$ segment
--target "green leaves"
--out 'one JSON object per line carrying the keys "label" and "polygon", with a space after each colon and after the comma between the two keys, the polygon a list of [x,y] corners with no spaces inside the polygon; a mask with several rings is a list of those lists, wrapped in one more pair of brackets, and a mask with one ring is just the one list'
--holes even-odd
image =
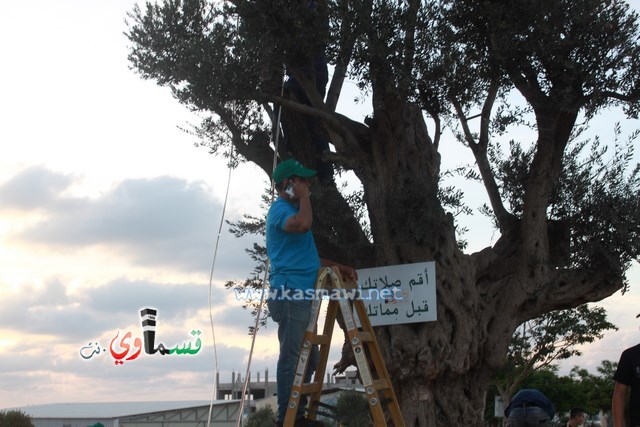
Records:
{"label": "green leaves", "polygon": [[590,306],[584,304],[572,309],[553,311],[531,320],[525,322],[518,327],[512,337],[507,356],[507,360],[504,369],[496,375],[495,381],[501,394],[506,397],[510,397],[516,390],[522,387],[534,373],[547,369],[558,361],[581,355],[580,345],[591,343],[603,337],[604,332],[608,330],[617,330],[616,326],[607,321],[607,315],[604,308]]}
{"label": "green leaves", "polygon": [[541,106],[546,103],[563,109],[576,110],[585,107],[589,118],[598,110],[616,99],[638,100],[638,72],[640,65],[638,41],[638,15],[630,11],[628,3],[622,0],[603,2],[596,0],[573,2],[569,0],[524,2],[510,1],[448,2],[448,16],[462,39],[474,46],[477,51],[486,53],[480,59],[497,67],[507,76],[531,103]]}
{"label": "green leaves", "polygon": [[561,360],[581,354],[578,345],[592,342],[596,339],[602,338],[604,331],[613,329],[617,331],[617,327],[606,320],[606,311],[600,307],[590,307],[585,304],[572,309],[553,311],[535,319],[525,322],[516,330],[511,343],[508,355],[511,364],[515,366],[532,367],[546,366],[557,360]]}
{"label": "green leaves", "polygon": [[248,427],[272,427],[274,424],[275,414],[271,406],[267,405],[257,410],[250,415],[247,420],[245,426]]}
{"label": "green leaves", "polygon": [[19,410],[9,410],[0,412],[0,427],[34,427],[30,416],[23,412]]}
{"label": "green leaves", "polygon": [[[553,189],[547,214],[550,221],[563,223],[569,230],[571,266],[595,269],[605,266],[622,277],[631,262],[640,258],[640,172],[639,165],[634,163],[634,145],[640,133],[637,129],[624,139],[619,124],[614,127],[612,142],[605,145],[600,138],[577,140],[584,129],[577,130],[563,157],[561,174]],[[520,218],[524,208],[524,197],[531,159],[536,146],[524,148],[524,144],[512,140],[505,155],[499,146],[490,147],[489,155],[505,201],[510,211]]]}

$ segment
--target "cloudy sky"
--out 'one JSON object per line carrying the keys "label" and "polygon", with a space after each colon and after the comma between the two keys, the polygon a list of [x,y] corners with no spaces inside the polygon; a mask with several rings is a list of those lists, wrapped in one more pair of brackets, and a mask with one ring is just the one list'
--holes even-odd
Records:
{"label": "cloudy sky", "polygon": [[[173,399],[209,399],[214,373],[214,350],[208,310],[209,272],[220,221],[228,173],[224,162],[209,155],[192,136],[180,130],[199,119],[174,100],[168,90],[142,79],[128,68],[125,15],[136,3],[132,0],[0,0],[0,37],[2,96],[0,100],[0,408],[55,402]],[[246,330],[252,319],[233,295],[223,289],[223,282],[245,278],[254,266],[244,251],[252,239],[240,240],[223,231],[214,276],[212,294],[218,365],[223,381],[229,381],[233,370],[245,372],[250,341]],[[97,342],[104,351],[117,334],[141,338],[139,310],[148,306],[158,309],[158,340],[170,346],[194,341],[191,330],[202,330],[202,350],[194,355],[141,356],[117,366],[108,351],[83,360],[79,350]],[[601,303],[621,330],[607,334],[604,340],[584,348],[584,355],[562,365],[566,372],[571,366],[594,367],[603,359],[617,360],[621,349],[638,342],[638,323],[634,318],[640,308],[640,286],[637,266],[631,274],[632,291],[623,297],[616,295]],[[226,219],[239,219],[244,213],[259,214],[258,206],[267,178],[248,164],[233,171]],[[273,323],[259,333],[252,365],[254,373],[268,368],[273,378],[277,353],[275,329]],[[491,243],[494,234],[487,232],[471,236],[473,251]]]}

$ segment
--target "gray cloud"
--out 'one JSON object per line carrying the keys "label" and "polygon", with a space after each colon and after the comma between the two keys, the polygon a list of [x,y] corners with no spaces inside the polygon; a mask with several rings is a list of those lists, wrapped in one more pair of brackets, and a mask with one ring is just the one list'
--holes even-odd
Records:
{"label": "gray cloud", "polygon": [[[135,264],[148,267],[159,266],[176,268],[182,271],[205,272],[209,270],[215,245],[222,207],[221,203],[212,196],[202,181],[194,183],[171,177],[161,177],[150,179],[125,180],[111,191],[95,199],[66,197],[62,194],[72,182],[71,178],[40,168],[33,168],[24,171],[0,186],[0,199],[5,209],[44,210],[47,218],[11,237],[12,239],[70,249],[80,249],[87,246],[100,245],[127,257]],[[237,239],[229,233],[223,232],[216,268],[221,277],[246,278],[254,265],[243,250],[252,245],[254,240],[250,235]],[[234,219],[231,214],[224,219]]]}
{"label": "gray cloud", "polygon": [[[32,356],[24,358],[19,356],[0,356],[0,409],[8,398],[16,399],[9,395],[15,392],[17,383],[25,396],[19,405],[25,405],[31,403],[86,401],[85,393],[90,400],[105,399],[114,401],[131,400],[176,400],[197,399],[208,400],[211,396],[211,392],[214,380],[215,365],[211,347],[204,347],[198,355],[177,357],[143,355],[135,360],[126,362],[120,366],[115,365],[110,355],[105,355],[89,360],[83,360],[79,357],[62,361],[52,356],[44,349],[40,356]],[[231,382],[231,372],[241,372],[244,379],[248,354],[246,350],[235,347],[218,346],[219,360],[218,367],[221,382]],[[254,354],[253,373],[252,377],[255,382],[255,372],[261,371],[261,380],[264,380],[264,369],[268,368],[270,381],[276,380],[275,359],[259,359]],[[69,396],[69,391],[60,397],[60,378],[64,375],[65,387],[71,387],[78,391]]]}
{"label": "gray cloud", "polygon": [[133,281],[125,279],[118,279],[97,288],[87,289],[82,296],[84,305],[88,309],[106,314],[119,315],[130,313],[136,313],[139,309],[147,307],[158,308],[163,307],[162,317],[169,319],[173,319],[177,317],[182,317],[206,306],[206,298],[208,290],[205,285],[189,284],[159,284],[146,281]]}
{"label": "gray cloud", "polygon": [[[52,278],[39,287],[24,285],[5,295],[0,312],[0,324],[4,329],[23,336],[37,335],[48,337],[43,340],[30,340],[26,338],[0,355],[0,390],[6,390],[20,383],[20,390],[30,390],[30,396],[38,400],[47,400],[55,395],[55,385],[60,375],[71,374],[70,385],[82,391],[90,386],[94,392],[107,396],[118,390],[118,395],[155,395],[156,391],[165,389],[169,376],[172,389],[179,390],[184,399],[189,393],[206,400],[214,377],[214,344],[208,320],[198,324],[191,324],[189,320],[198,309],[200,318],[208,306],[208,286],[190,283],[158,284],[153,282],[118,279],[94,288],[81,288],[71,292],[66,291],[65,282]],[[132,337],[142,337],[142,330],[135,324],[140,321],[138,309],[150,306],[158,310],[158,324],[156,330],[156,344],[163,343],[168,348],[195,340],[190,334],[191,329],[201,329],[202,349],[197,355],[142,355],[135,360],[125,362],[124,366],[117,366],[109,353],[110,340],[118,333],[121,338],[133,322]],[[215,309],[214,320],[216,330],[218,365],[223,381],[229,381],[231,371],[245,370],[247,350],[224,343],[227,337],[246,337],[248,342],[247,328],[252,322],[249,312],[241,308],[240,303],[220,306],[230,291],[214,288]],[[106,350],[88,360],[79,357],[82,346],[97,343]],[[256,362],[263,366],[275,367],[275,358],[265,359],[256,354]],[[57,348],[60,344],[71,348],[70,353],[62,356]],[[226,337],[220,334],[221,329],[225,329]],[[0,391],[0,401],[4,393]]]}
{"label": "gray cloud", "polygon": [[24,170],[0,185],[0,210],[16,210],[27,211],[36,209],[49,207],[56,202],[60,193],[66,189],[72,182],[73,178],[71,176],[53,172],[39,166],[35,166]]}
{"label": "gray cloud", "polygon": [[29,285],[22,285],[18,291],[4,294],[0,314],[0,323],[3,327],[21,333],[45,334],[79,336],[89,333],[95,328],[98,323],[89,311],[74,308],[74,302],[69,298],[64,285],[56,279],[49,279],[41,288]]}
{"label": "gray cloud", "polygon": [[[125,279],[114,280],[99,287],[79,289],[72,295],[68,294],[63,283],[56,279],[50,279],[40,287],[24,285],[15,292],[7,294],[4,298],[0,312],[0,325],[19,333],[32,334],[46,334],[60,337],[61,342],[73,342],[77,340],[89,340],[106,332],[110,332],[138,320],[139,310],[148,307],[158,309],[158,326],[181,324],[198,311],[208,310],[208,286],[201,284],[160,284],[147,281],[133,281]],[[230,291],[214,288],[212,295],[213,305],[216,311],[214,320],[216,325],[231,328],[241,335],[246,335],[248,326],[253,323],[249,311],[242,309],[241,303],[219,307]],[[190,325],[189,327],[209,328],[208,321],[206,325]],[[168,336],[175,341],[183,337]]]}

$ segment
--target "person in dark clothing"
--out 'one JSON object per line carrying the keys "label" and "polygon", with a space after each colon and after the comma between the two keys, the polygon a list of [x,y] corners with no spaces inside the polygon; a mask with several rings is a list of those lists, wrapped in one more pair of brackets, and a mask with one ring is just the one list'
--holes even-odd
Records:
{"label": "person in dark clothing", "polygon": [[[317,161],[317,177],[321,183],[330,182],[333,178],[333,167],[328,163],[322,160],[323,153],[330,150],[328,137],[322,125],[321,120],[313,116],[306,115],[304,120],[310,137],[310,141]],[[322,101],[325,97],[328,80],[328,65],[323,47],[318,50],[309,54],[309,61],[291,66],[296,72],[315,83],[315,88]],[[290,97],[305,105],[312,106],[311,102],[302,86],[292,71],[287,69],[287,79],[284,84],[285,95]],[[284,119],[281,124],[282,128],[283,144],[288,151],[292,151],[289,124]],[[317,7],[316,0],[309,0],[306,7],[310,10],[315,11]],[[274,109],[275,120],[279,115],[280,107],[275,104]],[[328,21],[321,26],[326,26],[328,31]]]}
{"label": "person in dark clothing", "polygon": [[631,390],[629,402],[630,427],[640,427],[640,344],[624,350],[621,355],[618,366],[613,378],[615,382],[614,391],[612,401],[613,423],[613,427],[624,427],[624,413],[627,390]]}
{"label": "person in dark clothing", "polygon": [[[322,126],[321,120],[316,117],[307,115],[305,121],[309,134],[312,147],[315,155],[318,160],[317,175],[319,180],[323,183],[329,181],[333,178],[333,169],[331,165],[322,160],[323,153],[330,150],[328,138]],[[306,66],[299,68],[300,72],[315,82],[315,88],[322,99],[324,99],[326,92],[326,86],[328,82],[328,72],[326,59],[323,53],[313,58],[311,67]],[[290,73],[284,85],[285,92],[297,99],[301,103],[312,107],[312,104],[302,87],[294,75]],[[285,147],[289,148],[291,143],[289,136],[289,129],[285,120],[282,124],[283,134],[283,140]]]}
{"label": "person in dark clothing", "polygon": [[555,415],[555,409],[552,403],[543,393],[536,389],[521,389],[513,398],[508,406],[505,410],[505,415],[507,418],[507,427],[547,427],[551,426],[551,421]]}

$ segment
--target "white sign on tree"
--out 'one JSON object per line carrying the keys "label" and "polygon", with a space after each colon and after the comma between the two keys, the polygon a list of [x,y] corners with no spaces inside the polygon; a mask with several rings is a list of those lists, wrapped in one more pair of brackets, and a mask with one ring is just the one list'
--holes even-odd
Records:
{"label": "white sign on tree", "polygon": [[395,265],[358,270],[358,286],[372,326],[424,322],[437,320],[435,277],[435,261],[400,265]]}

